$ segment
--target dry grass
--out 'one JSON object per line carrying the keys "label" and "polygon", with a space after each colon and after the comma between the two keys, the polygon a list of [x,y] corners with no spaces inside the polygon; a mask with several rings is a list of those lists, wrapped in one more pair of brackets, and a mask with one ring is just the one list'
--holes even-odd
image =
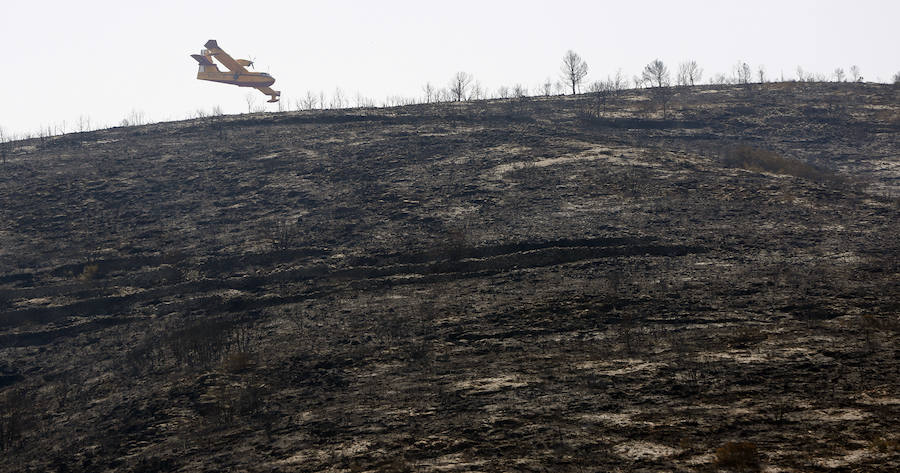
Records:
{"label": "dry grass", "polygon": [[728,166],[760,172],[768,172],[793,176],[816,181],[835,181],[839,178],[832,172],[795,159],[784,157],[774,151],[746,146],[739,146],[729,153],[724,159],[724,164]]}

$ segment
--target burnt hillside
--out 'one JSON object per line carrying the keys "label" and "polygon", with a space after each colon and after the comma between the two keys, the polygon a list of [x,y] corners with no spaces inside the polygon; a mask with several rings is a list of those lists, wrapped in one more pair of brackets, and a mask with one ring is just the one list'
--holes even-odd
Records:
{"label": "burnt hillside", "polygon": [[776,471],[896,471],[900,466],[900,346],[900,89],[883,84],[781,84],[679,89],[664,114],[646,90],[628,91],[600,102],[588,95],[366,109],[227,116],[82,133],[5,144],[0,179],[0,471],[524,471],[772,469]]}

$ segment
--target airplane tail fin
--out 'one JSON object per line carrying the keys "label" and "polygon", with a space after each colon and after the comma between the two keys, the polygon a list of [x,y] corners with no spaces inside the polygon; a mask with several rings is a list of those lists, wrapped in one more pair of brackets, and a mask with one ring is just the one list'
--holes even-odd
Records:
{"label": "airplane tail fin", "polygon": [[199,72],[206,72],[208,68],[211,71],[218,71],[218,67],[206,56],[201,54],[194,54],[190,56],[195,59],[199,64]]}

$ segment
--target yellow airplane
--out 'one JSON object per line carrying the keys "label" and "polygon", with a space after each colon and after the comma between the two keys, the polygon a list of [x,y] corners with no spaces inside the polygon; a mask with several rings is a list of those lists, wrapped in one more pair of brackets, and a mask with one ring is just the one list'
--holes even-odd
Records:
{"label": "yellow airplane", "polygon": [[[270,96],[269,102],[279,102],[280,92],[269,87],[276,81],[270,74],[259,72],[250,72],[244,68],[252,66],[253,62],[245,59],[234,59],[218,46],[217,42],[211,39],[205,43],[204,48],[200,54],[191,55],[199,64],[197,79],[236,85],[242,87],[253,87]],[[212,60],[214,57],[231,72],[221,72]]]}

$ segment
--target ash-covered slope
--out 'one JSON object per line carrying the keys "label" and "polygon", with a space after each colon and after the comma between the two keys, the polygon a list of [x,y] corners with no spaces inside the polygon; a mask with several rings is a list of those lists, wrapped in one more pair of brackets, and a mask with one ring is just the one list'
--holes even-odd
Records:
{"label": "ash-covered slope", "polygon": [[100,131],[6,144],[0,180],[0,428],[1,469],[11,471],[311,471],[432,470],[473,471],[621,469],[710,470],[728,464],[730,453],[750,467],[894,471],[900,464],[895,428],[900,418],[897,374],[900,285],[898,222],[900,98],[895,87],[865,84],[772,84],[747,88],[698,87],[678,91],[664,119],[647,91],[629,91],[600,103],[587,96],[223,117]]}

